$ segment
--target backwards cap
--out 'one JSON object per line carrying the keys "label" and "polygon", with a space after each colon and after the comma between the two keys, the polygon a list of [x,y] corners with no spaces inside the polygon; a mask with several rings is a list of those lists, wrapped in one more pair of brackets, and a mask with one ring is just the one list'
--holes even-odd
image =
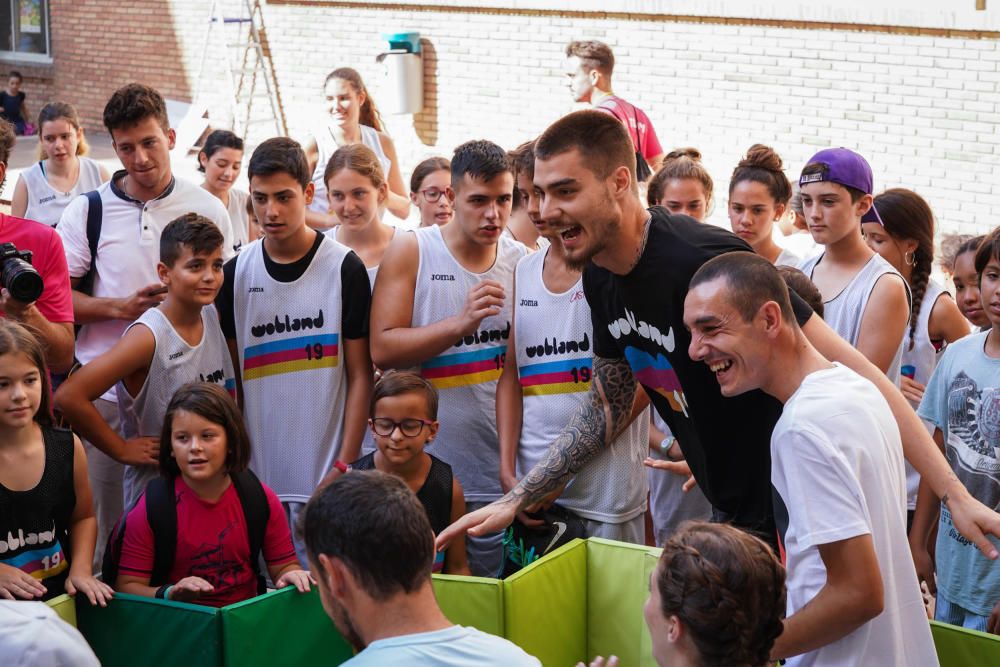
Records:
{"label": "backwards cap", "polygon": [[[869,195],[873,195],[873,178],[870,166],[863,156],[843,147],[822,150],[814,155],[808,160],[807,165],[814,164],[822,164],[827,168],[823,171],[801,175],[799,181],[800,187],[808,183],[821,182],[833,182],[862,192]],[[869,210],[862,218],[862,222],[874,222],[883,223],[873,203]]]}

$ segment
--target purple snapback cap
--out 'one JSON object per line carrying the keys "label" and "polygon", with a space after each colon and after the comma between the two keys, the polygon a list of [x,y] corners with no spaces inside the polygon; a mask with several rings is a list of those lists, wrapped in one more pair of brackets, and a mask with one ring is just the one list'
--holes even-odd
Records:
{"label": "purple snapback cap", "polygon": [[[873,178],[870,166],[866,160],[858,153],[842,147],[822,150],[814,155],[807,161],[807,165],[817,163],[824,164],[827,168],[825,172],[800,175],[799,186],[815,182],[832,182],[861,191],[866,194],[873,195]],[[872,222],[883,223],[873,203],[869,210],[862,218],[862,222]]]}

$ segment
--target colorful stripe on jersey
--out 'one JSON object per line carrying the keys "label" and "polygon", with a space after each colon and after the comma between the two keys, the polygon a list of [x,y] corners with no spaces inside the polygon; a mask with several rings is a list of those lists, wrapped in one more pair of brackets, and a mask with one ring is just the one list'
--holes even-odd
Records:
{"label": "colorful stripe on jersey", "polygon": [[243,380],[248,381],[283,374],[317,369],[338,367],[339,363],[338,334],[316,334],[265,343],[248,347],[244,351]]}
{"label": "colorful stripe on jersey", "polygon": [[522,366],[519,370],[523,396],[535,396],[573,393],[589,391],[592,372],[592,357],[580,359],[571,359],[539,363]]}
{"label": "colorful stripe on jersey", "polygon": [[497,380],[500,375],[505,358],[506,344],[473,351],[441,355],[422,364],[421,373],[435,388],[442,389],[486,383]]}
{"label": "colorful stripe on jersey", "polygon": [[56,541],[44,547],[24,552],[8,559],[0,559],[0,563],[16,568],[39,580],[44,580],[57,575],[64,571],[68,566],[60,543]]}
{"label": "colorful stripe on jersey", "polygon": [[237,395],[236,388],[236,383],[235,378],[230,378],[225,380],[224,385],[224,389],[235,399]]}

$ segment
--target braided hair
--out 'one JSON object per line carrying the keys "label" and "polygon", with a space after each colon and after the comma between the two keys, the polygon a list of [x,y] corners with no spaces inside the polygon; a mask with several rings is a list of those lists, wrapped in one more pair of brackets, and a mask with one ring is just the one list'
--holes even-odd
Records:
{"label": "braided hair", "polygon": [[909,263],[912,264],[910,287],[912,293],[908,349],[912,351],[921,307],[927,288],[933,264],[934,252],[934,216],[927,202],[918,194],[910,190],[902,188],[894,188],[885,191],[874,198],[874,204],[882,220],[885,231],[895,240],[915,240],[918,244]]}
{"label": "braided hair", "polygon": [[661,610],[665,617],[676,616],[682,621],[705,667],[740,666],[759,667],[766,664],[775,641],[783,630],[782,619],[786,604],[785,571],[767,545],[759,539],[728,525],[687,521],[664,546],[655,584],[661,597]]}

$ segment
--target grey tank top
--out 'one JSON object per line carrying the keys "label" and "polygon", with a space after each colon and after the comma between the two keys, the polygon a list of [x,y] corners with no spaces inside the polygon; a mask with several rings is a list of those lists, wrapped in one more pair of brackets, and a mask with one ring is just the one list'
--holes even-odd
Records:
{"label": "grey tank top", "polygon": [[[869,299],[877,281],[886,274],[900,275],[892,266],[876,253],[844,288],[836,295],[828,300],[824,300],[824,321],[852,346],[856,346],[859,338],[861,324]],[[898,386],[904,341],[908,336],[908,328],[901,339],[886,376]],[[801,270],[812,279],[815,268],[825,256],[824,253],[802,263]],[[909,288],[907,294],[909,299]]]}

